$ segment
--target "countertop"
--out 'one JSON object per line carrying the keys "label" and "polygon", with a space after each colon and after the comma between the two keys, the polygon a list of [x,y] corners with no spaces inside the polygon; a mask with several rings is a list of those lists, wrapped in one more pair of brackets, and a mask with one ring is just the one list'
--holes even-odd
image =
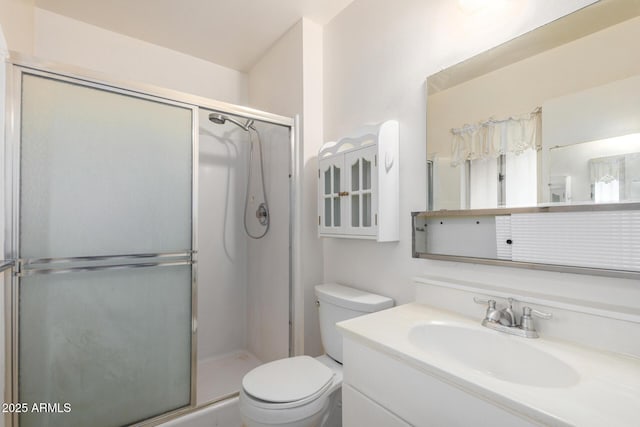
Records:
{"label": "countertop", "polygon": [[[482,327],[479,319],[472,319],[420,303],[410,303],[390,309],[345,321],[337,324],[344,337],[352,339],[403,361],[409,365],[477,396],[544,424],[556,425],[603,426],[640,426],[640,359],[628,356],[600,351],[563,342],[542,338],[530,339],[509,335]],[[431,322],[449,322],[471,328],[478,328],[516,340],[524,340],[527,345],[550,354],[572,367],[579,374],[579,380],[570,386],[556,387],[543,387],[520,384],[502,380],[455,360],[416,346],[409,339],[409,331],[414,326]],[[536,369],[536,366],[523,366],[523,369]]]}

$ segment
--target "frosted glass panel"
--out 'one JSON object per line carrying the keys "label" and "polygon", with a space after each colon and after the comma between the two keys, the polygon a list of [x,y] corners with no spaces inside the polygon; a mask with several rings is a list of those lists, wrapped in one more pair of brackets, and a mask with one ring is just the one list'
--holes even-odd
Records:
{"label": "frosted glass panel", "polygon": [[333,222],[333,226],[338,227],[342,226],[341,225],[341,199],[338,197],[334,197],[333,200],[333,214],[334,218]]}
{"label": "frosted glass panel", "polygon": [[360,213],[360,204],[359,200],[360,196],[358,195],[352,195],[351,198],[351,226],[354,227],[359,227],[360,223],[359,219]]}
{"label": "frosted glass panel", "polygon": [[182,251],[191,248],[192,113],[189,109],[26,74],[23,78],[21,146],[21,258],[29,258]]}
{"label": "frosted glass panel", "polygon": [[363,203],[362,212],[363,210],[362,217],[363,227],[370,227],[372,222],[371,219],[372,219],[371,198],[371,194],[362,194],[362,205]]}
{"label": "frosted glass panel", "polygon": [[331,226],[331,198],[326,198],[325,197],[324,202],[325,207],[324,208],[325,224],[326,228]]}
{"label": "frosted glass panel", "polygon": [[357,161],[351,166],[351,191],[355,191],[359,190],[359,160],[355,160]]}
{"label": "frosted glass panel", "polygon": [[365,191],[371,189],[371,161],[368,161],[364,159],[362,159],[362,179],[363,183],[362,187]]}
{"label": "frosted glass panel", "polygon": [[45,426],[91,426],[95,427],[124,425],[188,405],[190,397],[191,325],[191,266],[173,266],[130,270],[28,276],[21,279],[20,296],[20,321],[19,402],[58,402],[71,404],[71,412],[64,414],[47,414],[29,413],[20,416],[20,427]]}
{"label": "frosted glass panel", "polygon": [[335,193],[339,193],[340,191],[340,168],[333,166],[334,176],[334,181],[333,185],[334,187],[333,192]]}
{"label": "frosted glass panel", "polygon": [[331,174],[330,176],[331,167],[324,172],[325,183],[324,188],[324,194],[331,194]]}

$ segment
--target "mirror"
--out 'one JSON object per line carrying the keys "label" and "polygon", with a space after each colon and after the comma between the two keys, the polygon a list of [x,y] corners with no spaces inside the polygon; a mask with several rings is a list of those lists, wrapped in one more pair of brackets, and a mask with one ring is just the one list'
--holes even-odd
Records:
{"label": "mirror", "polygon": [[427,144],[428,210],[482,209],[640,201],[640,57],[637,52],[640,35],[640,2],[636,0],[603,0],[429,77],[427,81]]}

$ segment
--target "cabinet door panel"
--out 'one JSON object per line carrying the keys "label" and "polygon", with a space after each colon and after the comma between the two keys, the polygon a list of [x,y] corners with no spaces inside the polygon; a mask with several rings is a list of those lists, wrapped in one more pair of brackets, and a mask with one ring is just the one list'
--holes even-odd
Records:
{"label": "cabinet door panel", "polygon": [[343,407],[343,427],[357,427],[361,426],[376,427],[409,427],[410,425],[399,418],[389,411],[350,386],[345,384],[342,391]]}
{"label": "cabinet door panel", "polygon": [[319,166],[320,170],[319,179],[319,225],[321,234],[339,234],[344,232],[344,224],[343,217],[346,203],[340,198],[345,184],[344,161],[344,156],[338,156],[319,161]]}
{"label": "cabinet door panel", "polygon": [[351,196],[350,206],[351,210],[351,228],[360,227],[360,194],[356,194]]}
{"label": "cabinet door panel", "polygon": [[[467,426],[490,425],[494,427],[530,427],[537,425],[532,420],[525,418],[481,398],[419,370],[400,360],[351,339],[343,339],[343,363],[344,381],[343,390],[350,386],[392,413],[414,426]],[[349,399],[343,392],[343,414],[352,412]],[[491,420],[491,423],[483,423],[478,420]],[[344,425],[369,425],[365,423],[357,424],[348,424]]]}
{"label": "cabinet door panel", "polygon": [[347,186],[350,190],[350,194],[348,207],[349,217],[349,223],[346,229],[347,233],[355,235],[368,236],[375,236],[377,231],[377,207],[376,203],[377,179],[377,146],[371,146],[361,149],[352,151],[345,154],[345,165],[351,171],[346,177],[350,180]]}

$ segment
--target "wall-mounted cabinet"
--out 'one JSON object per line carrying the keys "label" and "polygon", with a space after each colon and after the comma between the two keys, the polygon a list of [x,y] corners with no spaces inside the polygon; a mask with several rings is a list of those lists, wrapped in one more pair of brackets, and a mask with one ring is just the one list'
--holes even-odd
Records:
{"label": "wall-mounted cabinet", "polygon": [[336,142],[328,142],[322,146],[319,153],[318,188],[318,229],[320,237],[333,237],[374,239],[380,242],[397,241],[399,234],[399,185],[398,144],[399,134],[397,121],[386,121],[379,125],[364,127],[352,136],[345,137]]}

